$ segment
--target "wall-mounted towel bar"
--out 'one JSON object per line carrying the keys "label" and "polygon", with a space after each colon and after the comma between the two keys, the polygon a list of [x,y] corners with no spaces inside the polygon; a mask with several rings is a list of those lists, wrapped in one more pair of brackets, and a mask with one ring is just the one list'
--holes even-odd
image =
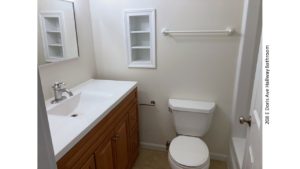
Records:
{"label": "wall-mounted towel bar", "polygon": [[191,34],[208,35],[224,35],[228,36],[232,34],[234,31],[234,29],[230,27],[228,27],[224,30],[179,30],[181,31],[170,30],[166,28],[163,28],[161,31],[162,34],[166,36],[174,33],[175,34]]}

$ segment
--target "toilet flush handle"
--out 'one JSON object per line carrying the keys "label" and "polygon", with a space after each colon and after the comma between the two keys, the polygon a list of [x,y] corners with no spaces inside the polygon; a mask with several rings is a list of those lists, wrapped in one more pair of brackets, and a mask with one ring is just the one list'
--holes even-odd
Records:
{"label": "toilet flush handle", "polygon": [[249,126],[250,128],[251,124],[251,116],[250,116],[247,118],[246,118],[242,116],[240,116],[239,119],[240,124],[245,124],[246,122]]}

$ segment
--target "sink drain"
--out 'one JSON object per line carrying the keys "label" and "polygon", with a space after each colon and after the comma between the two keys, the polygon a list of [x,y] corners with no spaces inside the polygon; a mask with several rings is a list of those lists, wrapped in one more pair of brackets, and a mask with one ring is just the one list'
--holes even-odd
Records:
{"label": "sink drain", "polygon": [[77,117],[79,115],[77,114],[72,114],[71,117]]}

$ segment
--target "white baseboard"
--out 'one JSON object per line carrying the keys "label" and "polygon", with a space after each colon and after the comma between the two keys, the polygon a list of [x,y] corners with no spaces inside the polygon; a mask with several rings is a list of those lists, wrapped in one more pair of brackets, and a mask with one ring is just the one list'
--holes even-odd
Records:
{"label": "white baseboard", "polygon": [[214,160],[217,160],[227,162],[227,155],[218,153],[210,152],[210,158]]}
{"label": "white baseboard", "polygon": [[[161,144],[158,144],[143,142],[140,143],[141,147],[141,148],[154,150],[165,151],[166,151],[166,146]],[[216,153],[210,152],[210,158],[214,160],[224,161],[227,162],[227,155],[223,154]]]}
{"label": "white baseboard", "polygon": [[232,143],[231,141],[229,148],[230,149],[229,154],[229,155],[227,163],[228,169],[239,169],[238,164],[234,150]]}

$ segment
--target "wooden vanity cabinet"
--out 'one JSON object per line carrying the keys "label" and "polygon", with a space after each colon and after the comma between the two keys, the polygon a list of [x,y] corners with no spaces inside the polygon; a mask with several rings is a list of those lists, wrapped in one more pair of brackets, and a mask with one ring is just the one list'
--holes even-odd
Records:
{"label": "wooden vanity cabinet", "polygon": [[115,159],[115,169],[127,169],[129,164],[128,159],[129,154],[128,149],[128,134],[127,136],[128,130],[127,126],[128,124],[127,119],[123,122],[122,122],[120,126],[119,125],[115,132],[115,136],[113,138],[114,143]]}
{"label": "wooden vanity cabinet", "polygon": [[126,118],[122,120],[122,122],[115,129],[112,136],[102,145],[96,150],[95,155],[95,159],[97,168],[102,169],[128,169],[129,159],[128,142],[128,125],[127,118]]}
{"label": "wooden vanity cabinet", "polygon": [[131,169],[138,155],[139,144],[138,123],[137,89],[135,89],[117,106],[88,133],[68,152],[57,162],[58,169]]}
{"label": "wooden vanity cabinet", "polygon": [[139,145],[139,140],[138,123],[138,105],[136,104],[132,106],[131,106],[128,112],[129,130],[129,140],[128,138],[129,146],[129,165],[131,169],[136,159],[138,155]]}
{"label": "wooden vanity cabinet", "polygon": [[95,155],[95,161],[97,168],[102,169],[100,168],[109,169],[114,169],[114,161],[113,148],[113,144],[111,139],[108,140],[96,150]]}
{"label": "wooden vanity cabinet", "polygon": [[80,168],[82,169],[96,169],[94,158],[94,156],[91,156],[87,162]]}

